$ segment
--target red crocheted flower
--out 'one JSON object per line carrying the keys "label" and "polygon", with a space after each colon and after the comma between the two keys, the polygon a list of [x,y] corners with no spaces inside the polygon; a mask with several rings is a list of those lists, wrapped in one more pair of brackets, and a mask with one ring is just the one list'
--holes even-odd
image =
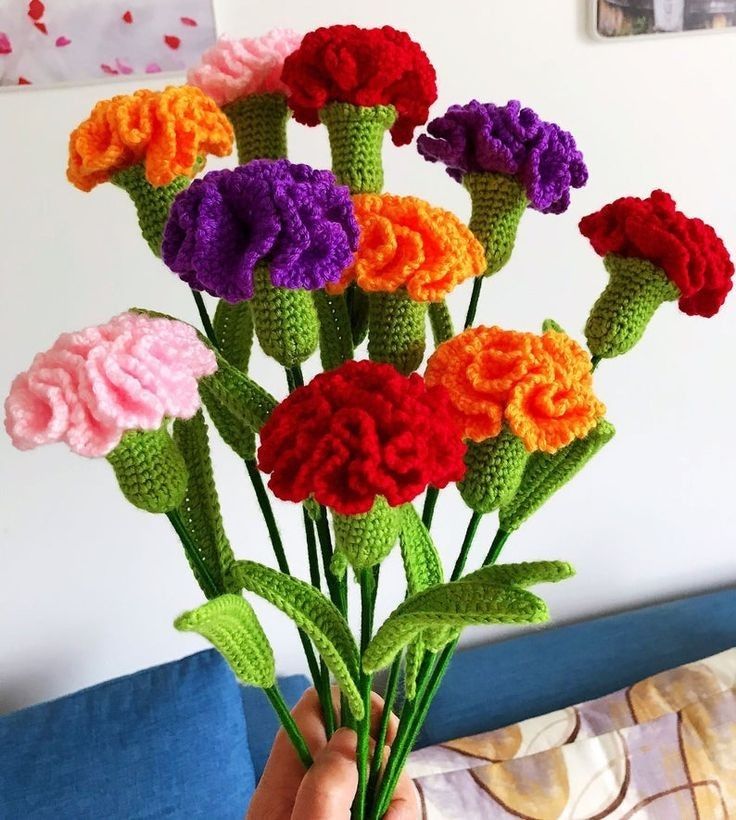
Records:
{"label": "red crocheted flower", "polygon": [[718,312],[732,286],[734,266],[722,241],[711,227],[699,219],[689,218],[677,210],[671,195],[656,189],[648,198],[624,197],[583,218],[579,224],[580,232],[589,239],[595,251],[601,256],[613,253],[621,256],[643,258],[660,267],[680,291],[679,308],[687,314],[710,317]]}
{"label": "red crocheted flower", "polygon": [[261,443],[258,455],[260,470],[270,474],[269,487],[282,500],[301,502],[311,497],[343,515],[369,512],[377,495],[383,495],[392,507],[412,500],[430,484],[439,488],[464,477],[464,447],[445,387],[428,387],[420,375],[402,376],[390,365],[364,361],[349,361],[336,369],[316,376],[308,385],[292,392],[274,411],[261,431]]}
{"label": "red crocheted flower", "polygon": [[319,110],[330,102],[345,102],[360,106],[393,105],[398,113],[391,131],[393,142],[397,145],[410,143],[415,127],[426,122],[430,107],[437,97],[435,70],[421,47],[405,33],[388,26],[375,29],[365,29],[352,25],[337,25],[317,29],[305,35],[299,48],[285,59],[282,78],[290,90],[289,104],[297,121],[312,126],[319,124]]}

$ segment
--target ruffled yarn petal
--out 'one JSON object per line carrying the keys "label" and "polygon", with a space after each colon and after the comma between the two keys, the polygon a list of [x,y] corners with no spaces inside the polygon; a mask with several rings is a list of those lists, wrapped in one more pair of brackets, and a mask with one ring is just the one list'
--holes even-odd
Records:
{"label": "ruffled yarn petal", "polygon": [[30,368],[15,379],[5,403],[5,426],[15,446],[23,450],[63,440],[74,452],[91,457],[104,456],[114,449],[128,430],[157,430],[166,418],[191,418],[200,406],[197,380],[214,372],[217,366],[214,354],[200,341],[193,327],[174,320],[153,318],[125,312],[104,325],[61,335],[49,350],[36,356]]}

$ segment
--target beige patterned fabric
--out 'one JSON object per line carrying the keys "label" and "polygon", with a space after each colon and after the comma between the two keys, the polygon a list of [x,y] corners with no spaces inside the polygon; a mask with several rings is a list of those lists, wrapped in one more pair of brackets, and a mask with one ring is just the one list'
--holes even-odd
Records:
{"label": "beige patterned fabric", "polygon": [[426,820],[472,820],[476,818],[538,820],[597,820],[601,818],[648,820],[736,820],[736,648],[710,658],[667,671],[607,696],[495,731],[420,750],[410,757],[409,772],[418,787]]}

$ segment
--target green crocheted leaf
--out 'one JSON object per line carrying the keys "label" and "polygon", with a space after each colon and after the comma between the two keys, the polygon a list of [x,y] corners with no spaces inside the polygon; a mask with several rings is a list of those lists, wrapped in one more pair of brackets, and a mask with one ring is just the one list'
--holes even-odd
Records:
{"label": "green crocheted leaf", "polygon": [[569,445],[553,454],[538,452],[531,455],[526,465],[521,483],[514,496],[499,509],[499,526],[508,533],[514,531],[574,477],[615,435],[615,427],[604,418],[584,439],[577,439]]}
{"label": "green crocheted leaf", "polygon": [[313,299],[319,321],[320,355],[324,371],[333,369],[352,358],[354,354],[351,324],[345,296],[341,295],[331,296],[321,290],[313,291]]}
{"label": "green crocheted leaf", "polygon": [[351,710],[358,720],[363,716],[363,704],[357,683],[359,678],[359,652],[347,622],[329,599],[311,585],[263,565],[249,561],[238,561],[233,568],[234,577],[241,587],[262,597],[278,608],[309,636],[330,670],[348,701]]}
{"label": "green crocheted leaf", "polygon": [[445,301],[429,304],[428,311],[435,347],[455,336],[454,331],[452,318],[448,307]]}
{"label": "green crocheted leaf", "polygon": [[426,589],[431,586],[445,582],[442,565],[438,553],[431,537],[412,504],[406,504],[401,509],[400,547],[407,581],[408,594],[413,595]]}
{"label": "green crocheted leaf", "polygon": [[321,518],[322,512],[321,506],[312,498],[309,498],[302,503],[312,521],[317,521]]}
{"label": "green crocheted leaf", "polygon": [[551,330],[564,333],[564,329],[552,318],[548,318],[543,321],[542,328],[542,332],[547,332]]}
{"label": "green crocheted leaf", "polygon": [[239,595],[227,594],[218,597],[194,610],[185,613],[176,620],[174,626],[180,631],[196,632],[209,640],[225,659],[241,683],[267,689],[274,685],[276,679],[274,658],[271,646],[250,604]]}
{"label": "green crocheted leaf", "polygon": [[[186,493],[178,511],[198,550],[204,563],[219,588],[224,588],[229,568],[235,559],[222,522],[219,500],[214,480],[209,446],[207,425],[200,410],[195,416],[188,420],[175,420],[173,427],[173,438],[187,466],[188,478]],[[196,567],[192,564],[192,570],[204,591],[203,581],[198,575]]]}
{"label": "green crocheted leaf", "polygon": [[214,402],[236,419],[254,432],[258,432],[277,404],[276,399],[249,377],[226,361],[222,356],[218,356],[218,369],[215,373],[200,380],[200,392],[208,406],[210,402]]}
{"label": "green crocheted leaf", "polygon": [[405,667],[404,690],[406,699],[410,701],[416,697],[418,675],[425,652],[425,647],[421,636],[407,646],[405,658]]}
{"label": "green crocheted leaf", "polygon": [[504,587],[480,580],[472,581],[464,580],[432,587],[409,598],[396,609],[380,627],[363,654],[363,669],[370,673],[387,666],[403,648],[418,638],[425,630],[440,627],[459,629],[469,625],[484,625],[497,623],[522,624],[540,623],[548,619],[549,615],[546,603],[531,593],[518,587]]}
{"label": "green crocheted leaf", "polygon": [[221,299],[218,303],[214,316],[213,325],[221,353],[230,364],[242,372],[247,373],[252,348],[254,331],[252,313],[250,304],[246,301],[233,304]]}
{"label": "green crocheted leaf", "polygon": [[479,581],[501,586],[513,586],[525,588],[541,583],[555,583],[575,576],[575,571],[571,564],[561,561],[536,561],[510,564],[500,564],[484,567],[460,579],[459,583]]}
{"label": "green crocheted leaf", "polygon": [[256,452],[256,433],[242,419],[230,412],[227,406],[217,402],[210,393],[205,390],[200,390],[201,397],[211,419],[221,438],[238,456],[247,461],[254,460]]}

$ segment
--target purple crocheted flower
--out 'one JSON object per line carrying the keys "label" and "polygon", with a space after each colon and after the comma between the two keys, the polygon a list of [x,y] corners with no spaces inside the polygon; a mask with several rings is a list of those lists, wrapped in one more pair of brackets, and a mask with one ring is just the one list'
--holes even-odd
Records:
{"label": "purple crocheted flower", "polygon": [[450,176],[459,181],[466,172],[492,172],[514,176],[525,188],[530,207],[544,213],[562,213],[570,204],[570,187],[580,188],[587,182],[588,174],[582,154],[577,148],[573,136],[555,124],[544,121],[531,108],[522,108],[519,101],[513,100],[502,106],[472,100],[469,104],[451,106],[444,115],[431,121],[427,127],[429,135],[420,135],[417,144],[418,150],[428,161],[444,163]]}
{"label": "purple crocheted flower", "polygon": [[175,198],[164,233],[161,253],[167,266],[192,287],[231,302],[247,301],[253,294],[255,266],[262,262],[268,265],[273,286],[286,288],[313,290],[339,280],[341,273],[350,263],[357,246],[359,233],[348,188],[337,184],[332,173],[282,160],[256,160],[232,170],[213,171],[193,183]]}

